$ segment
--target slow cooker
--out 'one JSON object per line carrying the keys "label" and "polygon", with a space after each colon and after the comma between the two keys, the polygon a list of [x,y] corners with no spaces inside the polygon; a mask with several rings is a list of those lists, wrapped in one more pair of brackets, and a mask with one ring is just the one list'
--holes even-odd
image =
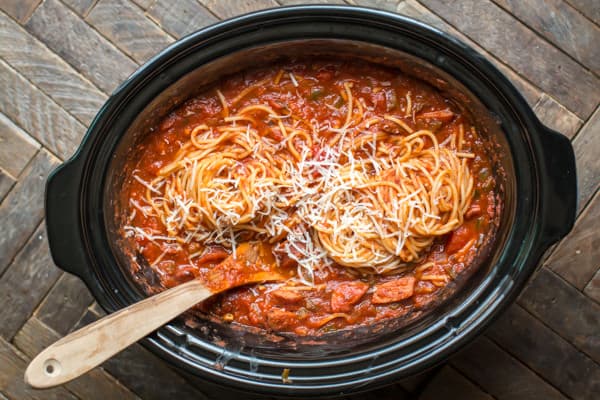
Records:
{"label": "slow cooker", "polygon": [[487,60],[465,44],[425,24],[392,13],[357,7],[333,6],[296,6],[260,11],[221,22],[180,39],[145,64],[117,88],[96,116],[75,155],[53,172],[46,186],[46,211],[48,235],[53,260],[61,269],[81,277],[103,309],[110,313],[144,297],[132,278],[118,240],[117,197],[126,161],[136,156],[136,144],[170,111],[215,80],[242,69],[285,58],[318,55],[354,57],[397,68],[446,92],[470,110],[480,129],[493,141],[502,188],[503,210],[494,241],[476,271],[431,311],[399,325],[355,334],[332,334],[311,343],[299,339],[261,340],[261,335],[241,329],[233,330],[209,320],[178,318],[142,340],[143,345],[178,368],[223,386],[256,393],[299,396],[330,395],[370,389],[419,372],[441,362],[474,338],[516,298],[549,246],[568,233],[574,223],[576,208],[576,183],[574,154],[568,138],[542,125],[515,87]]}

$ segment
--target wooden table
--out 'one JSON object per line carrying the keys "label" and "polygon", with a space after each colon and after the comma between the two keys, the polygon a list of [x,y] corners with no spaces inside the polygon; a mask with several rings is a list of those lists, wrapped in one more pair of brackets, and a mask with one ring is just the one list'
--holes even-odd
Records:
{"label": "wooden table", "polygon": [[[54,266],[49,254],[43,217],[44,182],[49,172],[74,151],[92,118],[114,88],[151,56],[181,36],[221,19],[257,9],[302,2],[293,0],[198,1],[133,0],[0,0],[0,127],[0,399],[178,399],[229,398],[228,394],[183,376],[137,344],[82,378],[54,390],[36,391],[26,387],[21,377],[28,360],[44,347],[77,326],[88,322],[103,314],[81,282]],[[348,0],[352,3],[382,8],[419,19],[456,36],[478,49],[511,78],[544,123],[571,138],[578,162],[579,202],[578,220],[572,233],[553,249],[520,298],[487,332],[441,367],[355,399],[455,398],[466,399],[600,398],[600,197],[598,190],[600,183],[600,2],[596,0],[405,0]]]}

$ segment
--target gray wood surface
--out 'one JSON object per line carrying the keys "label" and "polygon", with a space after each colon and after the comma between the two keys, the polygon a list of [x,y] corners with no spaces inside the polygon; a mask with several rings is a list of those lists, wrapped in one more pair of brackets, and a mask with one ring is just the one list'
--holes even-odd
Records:
{"label": "gray wood surface", "polygon": [[533,82],[582,118],[587,118],[595,109],[597,102],[590,101],[600,90],[600,82],[597,77],[555,47],[543,40],[534,32],[489,0],[467,0],[452,2],[441,0],[421,0],[425,5],[433,11],[440,14],[455,27],[510,65],[519,73],[526,76]]}
{"label": "gray wood surface", "polygon": [[40,144],[38,143],[9,119],[4,114],[0,113],[0,167],[10,174],[14,177],[18,177],[22,171],[39,149]]}
{"label": "gray wood surface", "polygon": [[101,35],[73,12],[57,0],[46,0],[33,14],[25,25],[26,29],[48,46],[52,50],[95,84],[107,93],[111,92],[137,68],[136,63],[120,51],[107,39]]}
{"label": "gray wood surface", "polygon": [[57,159],[42,149],[35,157],[23,173],[22,176],[0,205],[0,218],[3,228],[0,237],[0,275],[4,272],[12,260],[39,224],[43,217],[43,198],[45,181],[50,171],[59,164]]}

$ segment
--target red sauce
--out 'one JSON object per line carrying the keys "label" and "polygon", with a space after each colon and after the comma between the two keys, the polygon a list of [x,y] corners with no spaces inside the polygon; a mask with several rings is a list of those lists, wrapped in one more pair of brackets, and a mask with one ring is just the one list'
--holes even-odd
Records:
{"label": "red sauce", "polygon": [[[456,105],[431,86],[392,70],[358,61],[306,60],[247,71],[228,78],[217,86],[227,100],[231,100],[247,87],[263,80],[274,82],[281,70],[286,71],[278,85],[265,84],[243,97],[235,107],[239,109],[251,104],[267,104],[280,113],[290,112],[300,118],[334,125],[343,123],[346,113],[344,100],[340,95],[343,82],[352,82],[354,94],[370,107],[374,114],[400,114],[407,106],[407,92],[411,94],[413,112],[402,120],[414,130],[427,129],[435,133],[439,143],[452,134],[456,134],[463,124],[465,148],[476,155],[468,161],[475,180],[474,195],[463,225],[449,234],[436,240],[424,260],[414,267],[431,261],[435,264],[426,270],[380,276],[372,274],[363,275],[339,266],[317,269],[315,273],[315,287],[311,290],[281,290],[271,283],[233,289],[199,306],[203,311],[236,323],[282,332],[291,332],[301,335],[314,334],[403,316],[422,308],[436,299],[442,289],[459,275],[474,266],[472,262],[486,236],[490,234],[497,209],[494,178],[486,151],[486,142],[471,129],[471,123]],[[170,163],[181,146],[188,141],[191,129],[198,124],[219,125],[223,120],[223,108],[214,89],[188,101],[165,118],[140,146],[142,156],[135,165],[136,172],[144,181],[151,181],[162,167]],[[205,277],[210,270],[230,254],[230,250],[216,246],[201,256],[190,260],[189,256],[200,249],[199,243],[172,244],[135,237],[135,245],[160,278],[160,289],[172,287],[196,277]],[[166,229],[157,218],[137,212],[129,223],[140,228],[150,228],[166,235]],[[130,177],[124,188],[126,197],[142,203],[146,189],[139,181]],[[295,262],[284,258],[279,267],[290,275],[295,272]],[[377,129],[398,130],[397,126],[384,125]],[[290,72],[296,78],[297,86],[287,77]]]}

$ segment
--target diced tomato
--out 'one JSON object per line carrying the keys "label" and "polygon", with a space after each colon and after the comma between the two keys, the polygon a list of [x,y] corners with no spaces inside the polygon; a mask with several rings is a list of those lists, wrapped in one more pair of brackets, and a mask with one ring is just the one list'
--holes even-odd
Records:
{"label": "diced tomato", "polygon": [[411,297],[414,293],[415,279],[414,277],[404,277],[399,279],[383,283],[376,286],[373,296],[372,301],[375,304],[385,304],[400,301]]}
{"label": "diced tomato", "polygon": [[472,203],[470,207],[465,214],[465,218],[468,219],[469,219],[480,216],[482,211],[480,205],[475,203]]}
{"label": "diced tomato", "polygon": [[284,105],[282,104],[278,101],[271,99],[270,100],[269,98],[268,103],[272,108],[276,110],[280,110],[284,108]]}
{"label": "diced tomato", "polygon": [[472,230],[469,224],[464,224],[451,233],[446,245],[446,252],[450,255],[462,249],[470,240],[474,238],[476,233]]}
{"label": "diced tomato", "polygon": [[295,291],[282,289],[278,289],[270,293],[273,296],[285,304],[285,303],[289,303],[294,304],[301,302],[304,298],[301,294]]}
{"label": "diced tomato", "polygon": [[321,70],[315,75],[317,75],[317,79],[321,82],[325,82],[331,80],[333,77],[333,72],[325,70]]}
{"label": "diced tomato", "polygon": [[276,308],[273,308],[268,312],[267,317],[267,323],[271,329],[278,331],[285,330],[296,325],[298,317],[297,317],[296,313],[291,312]]}
{"label": "diced tomato", "polygon": [[197,265],[203,265],[220,262],[230,255],[224,249],[218,248],[211,248],[207,253],[203,255],[196,261]]}
{"label": "diced tomato", "polygon": [[351,311],[353,305],[357,303],[361,299],[368,289],[369,285],[360,281],[354,282],[345,282],[335,287],[331,297],[331,307],[333,312],[347,312]]}
{"label": "diced tomato", "polygon": [[181,283],[194,279],[195,275],[194,272],[196,271],[194,267],[188,266],[184,267],[182,267],[178,268],[177,272],[175,272],[175,279],[180,283]]}
{"label": "diced tomato", "polygon": [[286,255],[281,256],[280,264],[280,268],[283,270],[287,270],[292,269],[297,267],[297,261],[293,259]]}
{"label": "diced tomato", "polygon": [[455,114],[452,111],[448,110],[439,110],[437,111],[425,112],[420,114],[416,116],[416,119],[433,119],[438,120],[444,122],[449,122],[453,119]]}

